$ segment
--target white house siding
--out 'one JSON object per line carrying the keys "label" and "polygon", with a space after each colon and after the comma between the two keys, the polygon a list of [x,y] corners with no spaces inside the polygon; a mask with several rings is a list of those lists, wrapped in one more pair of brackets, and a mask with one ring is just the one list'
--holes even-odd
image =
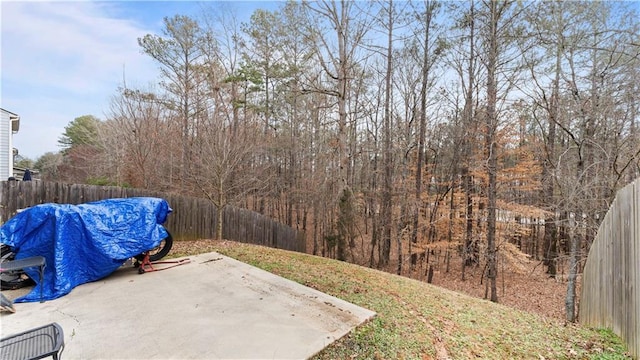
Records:
{"label": "white house siding", "polygon": [[0,180],[5,180],[12,176],[13,176],[13,153],[12,130],[12,125],[11,118],[16,118],[17,115],[0,108],[1,115],[0,128]]}

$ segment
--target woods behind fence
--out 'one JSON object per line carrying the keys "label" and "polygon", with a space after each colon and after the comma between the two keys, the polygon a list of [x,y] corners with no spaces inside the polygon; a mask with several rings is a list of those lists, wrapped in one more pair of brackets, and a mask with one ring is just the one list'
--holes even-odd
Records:
{"label": "woods behind fence", "polygon": [[618,192],[616,197],[599,228],[597,236],[591,248],[584,270],[582,296],[580,307],[580,321],[586,325],[610,328],[626,342],[631,354],[636,358],[640,357],[640,178]]}
{"label": "woods behind fence", "polygon": [[[215,237],[217,225],[217,209],[209,200],[145,190],[107,186],[100,186],[37,181],[1,181],[0,186],[0,223],[4,223],[16,214],[17,210],[44,203],[78,204],[112,198],[142,197],[146,196],[166,199],[173,211],[164,225],[176,240],[210,239]],[[283,224],[277,222],[261,214],[243,209],[226,206],[223,211],[223,238],[243,242],[300,252],[306,252],[306,244],[303,233]]]}

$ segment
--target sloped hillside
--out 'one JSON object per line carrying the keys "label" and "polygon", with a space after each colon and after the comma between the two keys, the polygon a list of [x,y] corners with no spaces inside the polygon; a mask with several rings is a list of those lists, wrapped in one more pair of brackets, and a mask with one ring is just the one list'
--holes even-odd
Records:
{"label": "sloped hillside", "polygon": [[609,331],[560,324],[550,319],[472,297],[414,280],[351,264],[309,255],[225,241],[179,242],[173,252],[177,256],[200,252],[216,251],[377,312],[377,317],[318,354],[316,359],[468,359],[472,358],[493,359],[628,359],[620,340]]}

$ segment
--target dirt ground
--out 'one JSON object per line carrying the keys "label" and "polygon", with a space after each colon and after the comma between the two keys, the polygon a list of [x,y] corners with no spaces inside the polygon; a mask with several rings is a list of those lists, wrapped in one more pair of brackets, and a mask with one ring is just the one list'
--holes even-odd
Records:
{"label": "dirt ground", "polygon": [[[566,273],[561,273],[555,278],[551,278],[545,273],[546,268],[542,263],[521,252],[514,246],[507,246],[503,245],[502,252],[498,254],[498,275],[496,283],[498,302],[504,305],[540,315],[561,322],[565,322],[565,299],[567,288]],[[435,251],[430,257],[428,266],[424,260],[418,263],[412,272],[408,261],[403,262],[403,275],[422,281],[427,281],[429,265],[433,266],[432,284],[438,286],[482,299],[489,299],[487,284],[485,263],[481,261],[479,265],[465,268],[465,281],[462,280],[462,261],[455,251],[449,252],[449,260],[445,251]],[[397,261],[389,266],[390,272],[394,272],[397,267]],[[577,283],[577,294],[579,299],[580,284]]]}
{"label": "dirt ground", "polygon": [[[539,262],[531,261],[524,264],[526,271],[520,272],[508,271],[504,268],[498,270],[497,289],[499,302],[510,307],[542,315],[560,321],[564,321],[565,317],[564,305],[567,286],[566,282],[550,278],[544,273],[544,267]],[[461,265],[458,257],[455,267],[450,267],[449,273],[435,270],[432,284],[480,298],[485,298],[486,284],[486,278],[482,278],[482,267],[466,268],[466,281],[461,281]]]}

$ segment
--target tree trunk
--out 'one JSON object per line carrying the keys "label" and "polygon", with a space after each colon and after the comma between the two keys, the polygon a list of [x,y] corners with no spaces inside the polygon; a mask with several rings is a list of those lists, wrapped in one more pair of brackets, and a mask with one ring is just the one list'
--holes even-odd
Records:
{"label": "tree trunk", "polygon": [[470,173],[470,159],[472,155],[472,142],[471,137],[474,133],[468,130],[473,129],[473,90],[475,82],[474,67],[475,49],[474,38],[475,34],[474,9],[474,1],[472,0],[469,15],[469,56],[467,72],[469,80],[465,96],[464,113],[464,142],[463,146],[464,156],[464,164],[462,170],[462,180],[464,184],[466,225],[465,230],[464,245],[462,251],[462,280],[465,281],[465,267],[480,263],[477,248],[473,243],[473,201],[472,197],[473,185],[473,179]]}
{"label": "tree trunk", "polygon": [[218,240],[223,240],[223,231],[224,207],[218,207],[217,210],[217,218],[216,239]]}
{"label": "tree trunk", "polygon": [[544,241],[545,245],[544,252],[545,250],[544,258],[544,262],[547,266],[547,273],[551,278],[556,278],[557,274],[557,258],[558,254],[557,243],[557,228],[555,222],[555,216],[548,216],[545,220]]}
{"label": "tree trunk", "polygon": [[497,195],[497,147],[496,143],[497,121],[496,107],[497,99],[497,89],[496,78],[498,50],[497,28],[499,16],[498,4],[492,1],[489,3],[490,11],[490,19],[489,24],[490,28],[489,37],[489,47],[487,57],[487,84],[486,145],[486,150],[488,158],[486,167],[488,178],[488,189],[487,193],[488,199],[487,230],[487,263],[488,269],[487,274],[491,292],[490,299],[493,303],[498,301],[496,283],[497,275],[496,252],[496,217]]}
{"label": "tree trunk", "polygon": [[[429,58],[430,30],[431,27],[432,7],[427,1],[425,17],[424,50],[425,52],[423,58],[421,76],[420,107],[419,122],[418,141],[415,182],[415,203],[412,236],[412,243],[417,245],[418,238],[420,211],[419,211],[422,201],[422,178],[424,158],[424,153],[426,134],[426,125],[427,91],[429,79],[429,71],[430,67]],[[412,269],[417,264],[417,253],[411,255],[411,263]]]}
{"label": "tree trunk", "polygon": [[393,177],[391,126],[392,128],[391,107],[392,85],[393,35],[393,1],[389,0],[387,24],[387,44],[385,84],[383,132],[384,139],[383,148],[384,185],[382,197],[382,235],[383,249],[381,263],[384,266],[388,264],[390,255],[392,227],[392,203]]}
{"label": "tree trunk", "polygon": [[561,66],[561,62],[563,49],[561,29],[560,34],[556,33],[555,65],[553,86],[550,104],[548,105],[549,120],[546,145],[547,151],[547,157],[545,160],[543,170],[543,201],[547,204],[546,209],[553,213],[545,218],[544,249],[544,262],[547,267],[547,272],[549,276],[555,278],[557,274],[557,233],[555,211],[553,207],[554,199],[555,182],[554,177],[555,157],[556,127],[558,122]]}
{"label": "tree trunk", "polygon": [[581,246],[581,235],[575,231],[576,225],[574,222],[578,219],[571,219],[570,231],[569,239],[570,237],[569,269],[567,289],[567,292],[565,300],[565,309],[567,322],[575,323],[577,319],[576,308],[576,286],[579,263],[579,253]]}

